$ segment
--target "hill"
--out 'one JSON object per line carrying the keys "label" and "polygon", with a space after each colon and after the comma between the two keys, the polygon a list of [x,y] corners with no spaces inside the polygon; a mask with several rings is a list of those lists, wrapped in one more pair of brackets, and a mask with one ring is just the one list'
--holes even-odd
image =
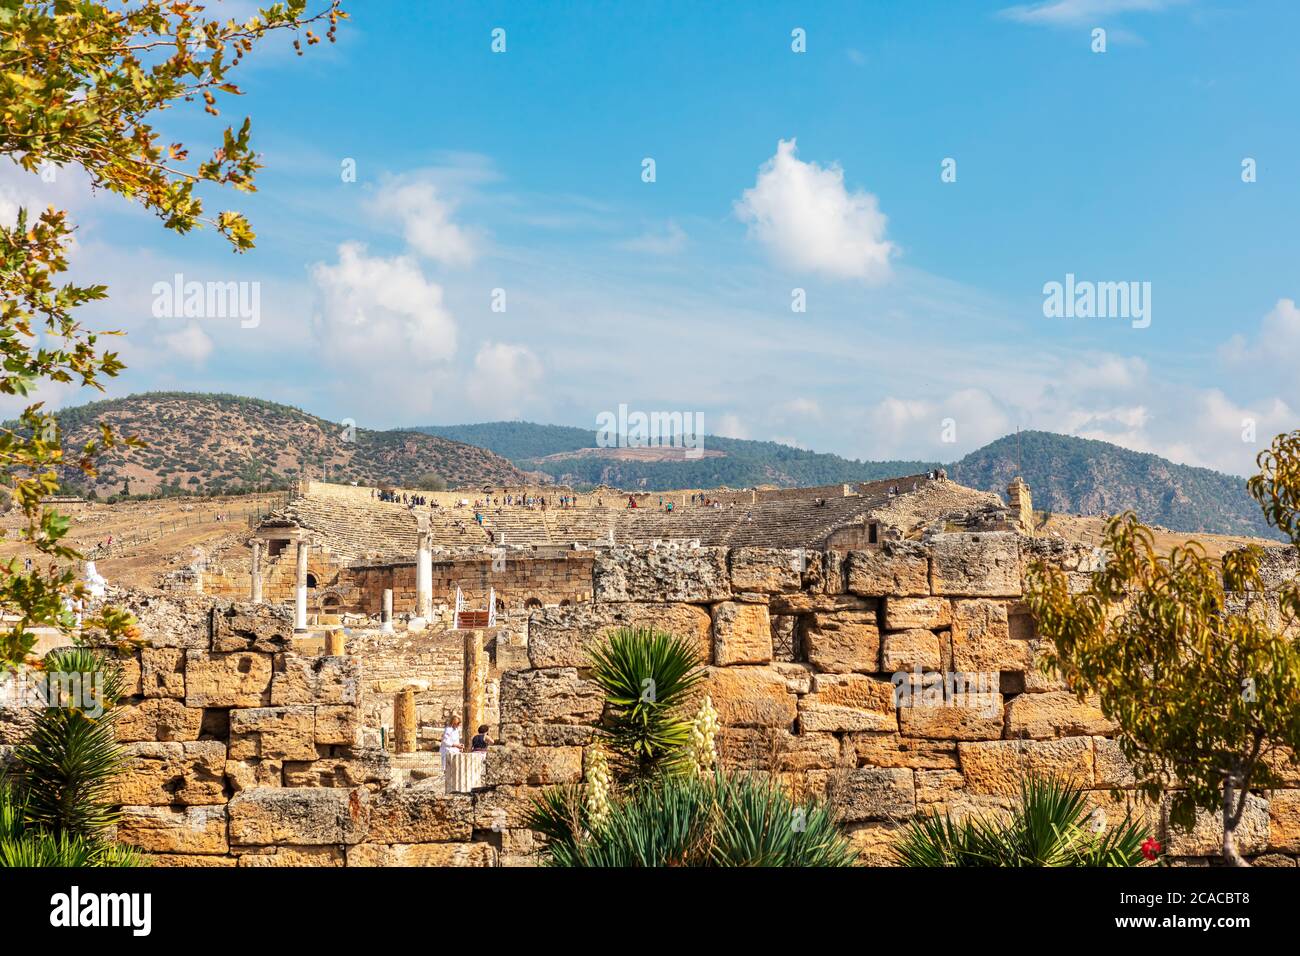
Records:
{"label": "hill", "polygon": [[225,394],[154,392],[66,409],[57,413],[65,448],[76,447],[97,436],[97,422],[110,423],[119,434],[139,436],[148,447],[111,449],[99,461],[99,477],[91,484],[77,471],[64,476],[72,488],[101,497],[123,493],[224,493],[284,486],[289,480],[304,475],[336,481],[387,482],[414,487],[435,479],[447,486],[522,483],[526,477],[509,461],[489,451],[444,438],[415,432],[350,429],[283,404]]}
{"label": "hill", "polygon": [[[544,472],[562,483],[662,490],[676,488],[749,487],[767,484],[785,487],[869,480],[924,471],[939,463],[914,461],[859,461],[778,444],[705,436],[704,449],[722,456],[676,461],[655,461],[626,456],[621,449],[596,449],[594,430],[516,422],[497,422],[468,425],[424,427],[418,430],[488,448],[527,470]],[[1136,452],[1108,443],[1043,432],[1021,433],[1020,454],[1036,508],[1067,514],[1111,514],[1132,508],[1144,521],[1179,531],[1275,537],[1240,478],[1205,469],[1176,464],[1155,455]],[[993,442],[946,466],[951,477],[970,487],[1002,493],[1017,470],[1016,436],[1011,435]]]}

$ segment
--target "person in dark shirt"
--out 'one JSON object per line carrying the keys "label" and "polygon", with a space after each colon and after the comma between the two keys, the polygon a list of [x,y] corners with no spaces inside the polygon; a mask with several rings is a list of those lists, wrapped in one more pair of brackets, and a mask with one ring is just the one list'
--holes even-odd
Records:
{"label": "person in dark shirt", "polygon": [[488,735],[489,726],[485,724],[479,726],[478,733],[471,739],[471,752],[477,752],[486,753],[493,740]]}

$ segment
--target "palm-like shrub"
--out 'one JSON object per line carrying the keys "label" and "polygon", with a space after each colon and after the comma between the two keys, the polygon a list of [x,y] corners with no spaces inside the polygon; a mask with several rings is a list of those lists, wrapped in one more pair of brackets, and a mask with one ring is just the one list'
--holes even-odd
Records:
{"label": "palm-like shrub", "polygon": [[690,735],[690,722],[680,713],[690,694],[704,676],[698,651],[693,641],[651,628],[624,628],[610,632],[606,643],[591,650],[589,678],[602,689],[607,700],[600,728],[605,732],[614,772],[622,780],[634,783],[652,778],[661,771],[679,770]]}
{"label": "palm-like shrub", "polygon": [[712,775],[665,775],[614,800],[604,820],[594,824],[586,810],[580,786],[552,788],[533,804],[528,826],[543,835],[545,863],[560,867],[729,867],[736,866],[811,867],[852,865],[856,855],[824,804],[816,802],[795,803],[778,783],[768,777],[720,772]]}
{"label": "palm-like shrub", "polygon": [[58,835],[30,824],[24,797],[9,781],[0,780],[0,868],[13,867],[127,867],[141,865],[140,856],[133,849],[112,842],[65,832]]}
{"label": "palm-like shrub", "polygon": [[1009,818],[990,820],[971,816],[956,822],[949,814],[924,816],[910,822],[894,848],[895,858],[903,865],[915,867],[1133,867],[1143,861],[1142,846],[1149,833],[1127,813],[1119,825],[1099,834],[1091,829],[1083,791],[1051,777],[1031,776],[1022,781],[1020,804]]}

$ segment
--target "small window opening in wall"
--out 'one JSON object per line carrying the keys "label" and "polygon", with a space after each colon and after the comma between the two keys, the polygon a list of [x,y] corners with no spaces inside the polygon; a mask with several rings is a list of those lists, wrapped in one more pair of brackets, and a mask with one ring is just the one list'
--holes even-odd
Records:
{"label": "small window opening in wall", "polygon": [[317,587],[317,579],[315,575],[309,572],[306,576],[306,585],[309,589],[313,589]]}
{"label": "small window opening in wall", "polygon": [[879,543],[878,524],[873,522],[868,525],[868,544],[875,544]]}

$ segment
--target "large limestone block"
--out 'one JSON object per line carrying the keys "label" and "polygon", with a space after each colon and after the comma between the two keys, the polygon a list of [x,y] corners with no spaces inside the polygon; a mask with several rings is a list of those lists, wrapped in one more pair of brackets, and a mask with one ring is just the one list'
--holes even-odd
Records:
{"label": "large limestone block", "polygon": [[186,668],[185,699],[187,707],[260,707],[272,702],[269,698],[272,672],[272,661],[269,655],[253,652],[217,654],[191,650],[186,652]]}
{"label": "large limestone block", "polygon": [[484,773],[484,786],[491,787],[502,785],[527,785],[538,786],[575,782],[582,778],[582,749],[576,746],[556,747],[528,747],[509,744],[492,748],[489,752]]}
{"label": "large limestone block", "polygon": [[282,846],[261,848],[253,852],[246,852],[237,859],[240,868],[341,867],[345,865],[344,848],[337,846],[317,845],[315,846]]}
{"label": "large limestone block", "polygon": [[135,617],[140,639],[145,646],[209,650],[211,641],[210,622],[212,599],[201,596],[185,596],[127,589],[115,600],[115,604]]}
{"label": "large limestone block", "polygon": [[709,668],[700,693],[710,695],[723,726],[788,727],[796,716],[796,697],[788,691],[785,679],[779,671],[769,667],[736,666]]}
{"label": "large limestone block", "polygon": [[469,794],[446,794],[440,786],[419,785],[382,791],[371,800],[370,823],[366,838],[368,842],[385,843],[468,842],[473,831],[473,800]]}
{"label": "large limestone block", "polygon": [[1118,741],[1097,735],[1094,739],[1095,786],[1102,788],[1115,788],[1126,789],[1134,787],[1136,783],[1134,771],[1131,762],[1124,756]]}
{"label": "large limestone block", "polygon": [[596,553],[593,572],[594,595],[596,602],[622,602],[673,603],[677,602],[708,603],[725,600],[731,596],[730,576],[727,567],[727,548],[619,548]]}
{"label": "large limestone block", "polygon": [[1115,731],[1116,725],[1102,714],[1095,699],[1082,703],[1071,693],[1063,691],[1018,694],[1006,707],[1006,736],[1010,738],[1026,738],[1041,739],[1085,735],[1106,735]]}
{"label": "large limestone block", "polygon": [[819,613],[828,614],[849,611],[876,611],[879,601],[848,594],[803,591],[769,595],[769,606],[772,614],[795,615]]}
{"label": "large limestone block", "polygon": [[349,847],[347,851],[347,867],[492,867],[498,865],[498,855],[495,847],[487,843],[439,843],[386,845],[374,843],[366,843]]}
{"label": "large limestone block", "polygon": [[119,706],[114,727],[119,742],[151,741],[196,741],[200,735],[204,713],[202,709],[185,707],[181,701],[169,698],[147,698],[136,704]]}
{"label": "large limestone block", "polygon": [[841,752],[838,740],[830,733],[809,733],[793,734],[781,728],[757,728],[727,727],[720,732],[716,741],[719,758],[723,766],[740,770],[799,772],[830,769],[839,765]]}
{"label": "large limestone block", "polygon": [[913,815],[916,809],[916,798],[913,771],[901,768],[862,768],[831,775],[829,789],[830,800],[839,820],[848,823],[903,820]]}
{"label": "large limestone block", "polygon": [[[1173,856],[1221,856],[1223,828],[1221,812],[1197,811],[1194,824],[1190,830],[1184,830],[1174,825],[1169,819],[1172,797],[1166,793],[1162,807],[1167,854]],[[1244,855],[1262,852],[1268,847],[1270,840],[1270,824],[1269,801],[1250,793],[1247,799],[1236,833],[1237,850]]]}
{"label": "large limestone block", "polygon": [[154,806],[127,806],[122,808],[117,828],[117,839],[121,842],[152,853],[223,854],[229,851],[227,836],[227,808],[223,806],[204,806],[181,808]]}
{"label": "large limestone block", "polygon": [[1300,852],[1300,789],[1274,790],[1269,795],[1269,849],[1295,853]]}
{"label": "large limestone block", "polygon": [[278,706],[299,704],[334,705],[355,704],[359,701],[360,662],[358,658],[347,656],[330,656],[304,657],[290,652],[278,656],[276,669],[270,688],[271,704]]}
{"label": "large limestone block", "polygon": [[765,664],[772,660],[772,640],[771,623],[767,605],[732,602],[725,602],[715,606],[713,610],[713,663],[720,666],[735,664]]}
{"label": "large limestone block", "polygon": [[816,613],[802,634],[807,661],[819,670],[834,673],[874,673],[880,670],[881,639],[874,610],[856,610],[833,613]]}
{"label": "large limestone block", "polygon": [[[285,784],[282,761],[269,760],[228,760],[225,765],[225,775],[232,792],[237,793],[261,787],[277,787]],[[292,785],[315,786],[325,785],[314,781],[291,784]]]}
{"label": "large limestone block", "polygon": [[145,853],[146,864],[152,867],[217,868],[232,868],[238,866],[238,861],[235,857],[227,856],[180,854],[163,854]]}
{"label": "large limestone block", "polygon": [[733,591],[767,593],[799,590],[803,571],[808,561],[806,554],[798,549],[786,549],[743,547],[730,550],[731,587]]}
{"label": "large limestone block", "polygon": [[360,732],[360,712],[358,707],[350,705],[323,705],[315,708],[314,736],[316,745],[332,745],[355,746]]}
{"label": "large limestone block", "polygon": [[219,652],[254,651],[276,653],[287,649],[292,645],[293,615],[289,608],[276,605],[238,602],[217,602],[212,611],[212,650]]}
{"label": "large limestone block", "polygon": [[695,641],[702,661],[709,658],[712,620],[706,609],[686,604],[642,604],[630,603],[584,604],[542,609],[531,614],[528,627],[528,659],[534,668],[567,667],[586,667],[590,665],[589,649],[604,643],[609,632],[621,628],[653,627]]}
{"label": "large limestone block", "polygon": [[917,670],[939,670],[942,666],[942,654],[939,634],[929,630],[916,628],[902,631],[888,632],[884,635],[882,645],[881,670],[886,673]]}
{"label": "large limestone block", "polygon": [[930,592],[937,595],[1005,597],[1018,596],[1022,593],[1019,550],[1019,536],[1011,532],[938,534],[931,540]]}
{"label": "large limestone block", "polygon": [[1092,741],[1091,737],[1073,737],[1056,740],[998,740],[957,743],[960,767],[965,778],[967,791],[972,793],[1017,796],[1020,792],[1022,778],[1030,774],[1060,777],[1082,788],[1092,787],[1094,765]]}
{"label": "large limestone block", "polygon": [[799,702],[800,729],[805,732],[883,731],[896,731],[898,727],[892,684],[888,681],[857,674],[818,674],[813,681],[813,693],[803,696]]}
{"label": "large limestone block", "polygon": [[474,803],[473,829],[499,833],[508,829],[526,827],[535,800],[542,795],[543,787],[504,785],[489,789],[475,791],[472,795]]}
{"label": "large limestone block", "polygon": [[508,672],[501,677],[500,704],[500,719],[502,724],[512,726],[508,739],[535,746],[559,746],[570,745],[589,736],[589,729],[600,717],[604,703],[603,694],[595,684],[582,678],[575,667],[562,667]]}
{"label": "large limestone block", "polygon": [[150,698],[183,698],[185,694],[185,652],[178,648],[162,648],[146,647],[141,649],[141,690],[144,696]]}
{"label": "large limestone block", "polygon": [[1033,658],[1031,642],[1012,638],[1009,629],[1007,608],[1003,602],[984,600],[958,600],[953,603],[952,626],[953,666],[956,671],[975,673],[1030,670]]}
{"label": "large limestone block", "polygon": [[144,742],[127,744],[122,747],[126,767],[115,778],[109,789],[111,804],[143,806],[178,805],[186,806],[219,804],[225,802],[224,771],[226,759],[226,746],[222,741],[202,741],[180,742]]}
{"label": "large limestone block", "polygon": [[902,827],[896,824],[875,822],[855,825],[846,828],[846,835],[853,848],[857,853],[856,865],[875,867],[900,866],[894,854],[894,848],[902,832]]}
{"label": "large limestone block", "polygon": [[935,597],[886,597],[884,604],[884,625],[887,630],[926,629],[936,629],[949,626],[952,622],[952,606],[947,599]]}
{"label": "large limestone block", "polygon": [[360,842],[366,834],[369,814],[369,796],[365,788],[347,789],[304,787],[300,788],[268,788],[245,791],[234,796],[229,803],[229,836],[232,844],[258,846],[287,844],[296,845],[350,844]]}
{"label": "large limestone block", "polygon": [[959,765],[955,742],[903,737],[895,732],[857,732],[844,735],[846,758],[862,766],[875,767],[900,767],[918,769],[957,769]]}
{"label": "large limestone block", "polygon": [[229,758],[235,760],[266,759],[304,761],[317,759],[317,752],[315,738],[315,707],[300,705],[291,707],[275,707],[231,710],[230,715],[230,735]]}
{"label": "large limestone block", "polygon": [[366,749],[355,751],[351,755],[323,758],[310,762],[286,762],[283,767],[284,786],[293,787],[320,787],[343,788],[365,787],[372,790],[389,785],[393,777],[393,769],[390,756],[387,751]]}
{"label": "large limestone block", "polygon": [[878,550],[859,550],[850,552],[847,564],[847,588],[851,593],[867,597],[910,596],[925,596],[930,594],[928,558],[918,551],[887,546]]}
{"label": "large limestone block", "polygon": [[904,697],[903,701],[906,705],[899,708],[899,729],[904,736],[946,740],[998,740],[1003,734],[1003,696],[997,693],[971,693],[959,695],[954,699],[931,703],[921,696]]}

